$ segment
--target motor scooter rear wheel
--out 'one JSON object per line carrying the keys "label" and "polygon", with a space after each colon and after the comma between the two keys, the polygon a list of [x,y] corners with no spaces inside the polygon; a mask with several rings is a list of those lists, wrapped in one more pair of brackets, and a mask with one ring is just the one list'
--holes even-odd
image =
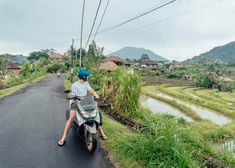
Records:
{"label": "motor scooter rear wheel", "polygon": [[93,134],[92,135],[89,131],[87,134],[86,143],[86,147],[88,151],[92,153],[96,150],[97,146],[97,133]]}

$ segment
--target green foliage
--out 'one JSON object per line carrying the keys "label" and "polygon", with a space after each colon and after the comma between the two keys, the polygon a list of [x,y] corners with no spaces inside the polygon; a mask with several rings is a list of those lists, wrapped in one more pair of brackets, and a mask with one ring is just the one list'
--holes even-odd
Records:
{"label": "green foliage", "polygon": [[[77,60],[80,60],[80,49],[81,51],[80,47],[79,50],[78,48],[76,52],[76,49],[74,54],[73,55],[75,56],[75,60],[77,56]],[[82,59],[84,59],[86,55],[87,54],[85,49],[82,49]]]}
{"label": "green foliage", "polygon": [[219,91],[228,92],[233,92],[233,91],[235,88],[235,83],[233,82],[227,82],[223,81],[219,83],[218,89]]}
{"label": "green foliage", "polygon": [[[168,116],[152,114],[139,107],[140,86],[141,84],[137,75],[128,74],[125,70],[120,68],[110,73],[93,72],[93,76],[89,80],[93,86],[93,84],[100,85],[106,96],[111,96],[113,100],[113,106],[115,111],[123,115],[137,119],[145,126],[145,130],[141,133],[133,132],[117,123],[104,116],[104,127],[105,131],[108,135],[112,135],[105,143],[119,161],[121,161],[123,167],[182,167],[205,167],[205,164],[203,158],[212,158],[221,163],[230,166],[234,165],[234,159],[231,158],[218,153],[209,147],[209,146],[199,132],[195,132],[191,131],[189,124],[184,121],[173,118]],[[65,83],[68,88],[69,86],[68,80]],[[91,79],[93,78],[99,78],[97,79]]]}
{"label": "green foliage", "polygon": [[106,75],[106,73],[96,69],[92,68],[91,67],[92,76],[89,77],[89,82],[94,90],[100,90],[101,88],[102,82],[104,79]]}
{"label": "green foliage", "polygon": [[29,73],[21,74],[17,76],[11,77],[7,82],[7,87],[10,87],[25,83],[26,82],[30,81],[38,77],[45,75],[45,72],[36,71],[38,72]]}
{"label": "green foliage", "polygon": [[[172,119],[166,116],[155,116],[146,114],[144,117],[145,124],[149,130],[141,135],[131,138],[127,141],[126,152],[134,157],[138,160],[142,161],[148,167],[188,167],[189,165],[192,167],[198,167],[199,165],[198,161],[193,156],[193,151],[194,153],[193,146],[191,149],[187,149],[188,141],[192,141],[188,135],[190,133],[182,130],[182,125],[177,122],[177,120]],[[197,143],[195,139],[192,143]]]}
{"label": "green foliage", "polygon": [[5,58],[4,55],[0,55],[0,79],[4,79],[5,72],[6,70],[6,66],[8,62]]}
{"label": "green foliage", "polygon": [[[123,115],[130,116],[134,116],[138,115],[137,110],[139,107],[139,101],[141,90],[141,81],[138,75],[136,74],[128,74],[124,69],[120,68],[118,68],[110,73],[108,77],[107,76],[105,80],[103,79],[105,83],[103,86],[105,90],[102,90],[110,97],[111,97],[112,101],[114,104],[115,111],[122,113]],[[107,89],[107,87],[109,88],[111,89]]]}
{"label": "green foliage", "polygon": [[5,88],[5,84],[0,78],[0,90]]}
{"label": "green foliage", "polygon": [[0,55],[0,58],[2,56],[3,57],[8,61],[10,62],[17,63],[21,64],[27,61],[27,57],[22,55],[16,55],[6,54],[2,54],[4,55]]}
{"label": "green foliage", "polygon": [[196,86],[199,87],[211,88],[214,86],[212,85],[218,84],[219,80],[219,78],[217,74],[215,72],[215,67],[212,63],[212,65],[210,65],[201,73],[196,76],[195,76],[193,80]]}
{"label": "green foliage", "polygon": [[[104,116],[104,128],[107,134],[113,135],[108,140],[104,142],[112,152],[114,152],[116,157],[122,162],[121,167],[137,167],[140,165],[139,167],[148,167],[152,168],[159,167],[165,168],[174,167],[186,168],[191,167],[205,167],[206,162],[210,162],[212,160],[203,160],[203,158],[213,158],[216,163],[220,163],[223,165],[227,165],[228,167],[234,165],[235,161],[231,156],[220,154],[213,150],[209,146],[203,138],[198,131],[192,131],[188,124],[173,118],[164,115],[160,115],[152,114],[145,110],[140,108],[139,112],[146,128],[144,132],[140,133],[133,132],[111,120]],[[131,162],[132,164],[128,163]]]}
{"label": "green foliage", "polygon": [[65,72],[66,68],[63,63],[57,62],[53,62],[52,64],[48,65],[47,70],[47,72],[52,73],[56,73],[58,71]]}
{"label": "green foliage", "polygon": [[168,73],[166,73],[166,77],[169,78],[178,79],[182,78],[182,76],[187,74],[185,70],[180,70],[182,69],[178,70],[175,70],[171,71]]}
{"label": "green foliage", "polygon": [[140,58],[140,59],[137,60],[137,62],[141,63],[146,61],[150,60],[150,59],[147,54],[142,54]]}
{"label": "green foliage", "polygon": [[[117,85],[118,85],[116,99],[116,104],[119,110],[124,112],[128,114],[129,115],[136,115],[137,110],[139,107],[139,101],[141,89],[141,84],[140,80],[138,76],[134,74],[127,74],[127,73],[123,71],[122,73],[121,71],[116,74],[114,74],[114,80],[118,80]],[[120,75],[117,79],[115,75]],[[120,76],[123,75],[122,77]]]}
{"label": "green foliage", "polygon": [[30,54],[28,58],[26,58],[30,61],[33,61],[38,60],[44,58],[48,59],[49,58],[49,54],[50,54],[56,50],[53,49],[47,49],[45,50],[35,51],[31,53]]}
{"label": "green foliage", "polygon": [[57,72],[58,71],[65,72],[66,68],[63,63],[55,61],[52,61],[45,58],[41,58],[41,59],[26,63],[21,66],[21,70],[19,75],[11,77],[7,82],[7,87],[15,86],[16,85],[21,84],[29,80],[31,80],[38,77],[43,75],[48,72],[51,73]]}
{"label": "green foliage", "polygon": [[198,75],[200,76],[196,76],[193,80],[195,85],[198,87],[212,88],[212,87],[215,83],[212,78],[208,77],[210,76]]}
{"label": "green foliage", "polygon": [[213,49],[208,52],[204,53],[189,60],[191,62],[195,62],[193,63],[199,62],[204,63],[210,61],[214,62],[214,63],[222,61],[225,62],[232,62],[234,61],[235,49],[235,42],[232,42],[223,46],[217,47]]}
{"label": "green foliage", "polygon": [[216,130],[215,128],[215,131],[211,131],[207,133],[206,137],[209,141],[216,142],[223,142],[227,140],[231,140],[233,137],[233,135],[231,131],[221,128],[220,128]]}
{"label": "green foliage", "polygon": [[88,51],[86,55],[83,60],[83,64],[84,64],[86,68],[96,67],[96,68],[98,67],[100,62],[104,59],[104,55],[103,54],[104,49],[102,46],[101,48],[97,46],[95,42],[93,41],[89,47]]}

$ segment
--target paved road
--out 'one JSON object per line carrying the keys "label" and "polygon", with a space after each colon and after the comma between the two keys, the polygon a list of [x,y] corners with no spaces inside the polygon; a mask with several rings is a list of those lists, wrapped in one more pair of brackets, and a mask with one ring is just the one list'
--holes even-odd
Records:
{"label": "paved road", "polygon": [[100,148],[93,154],[88,153],[80,139],[75,135],[71,131],[64,147],[57,147],[57,141],[61,135],[65,124],[65,111],[67,107],[67,102],[64,94],[63,79],[55,76],[50,76],[34,85],[15,94],[0,100],[0,168],[75,168],[107,168],[112,167],[112,165],[107,158],[104,153]]}

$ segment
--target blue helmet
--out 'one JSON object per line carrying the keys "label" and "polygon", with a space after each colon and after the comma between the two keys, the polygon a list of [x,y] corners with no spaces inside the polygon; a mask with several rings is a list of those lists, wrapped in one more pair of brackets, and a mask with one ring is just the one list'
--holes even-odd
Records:
{"label": "blue helmet", "polygon": [[91,72],[89,70],[85,69],[80,69],[78,73],[77,74],[78,78],[82,80],[87,81],[87,77],[91,75]]}

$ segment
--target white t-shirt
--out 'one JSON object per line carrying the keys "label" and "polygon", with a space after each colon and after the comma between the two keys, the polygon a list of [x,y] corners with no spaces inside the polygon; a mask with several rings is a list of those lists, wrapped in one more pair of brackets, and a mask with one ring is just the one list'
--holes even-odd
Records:
{"label": "white t-shirt", "polygon": [[88,82],[84,82],[83,84],[78,82],[76,82],[72,84],[72,88],[71,89],[72,93],[76,95],[77,96],[86,96],[89,89],[91,89],[91,88]]}

